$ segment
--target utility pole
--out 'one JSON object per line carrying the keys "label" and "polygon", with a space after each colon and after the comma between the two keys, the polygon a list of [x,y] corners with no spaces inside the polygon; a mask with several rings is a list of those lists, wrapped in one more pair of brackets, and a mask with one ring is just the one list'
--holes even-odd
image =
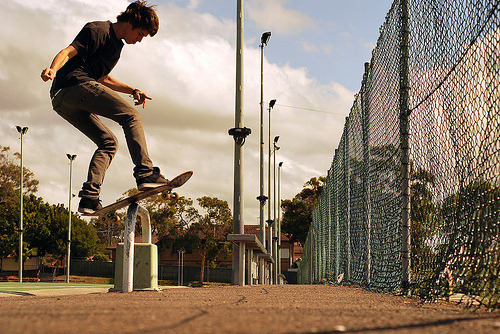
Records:
{"label": "utility pole", "polygon": [[[235,108],[235,127],[229,130],[229,135],[233,136],[235,142],[234,151],[234,178],[233,207],[233,234],[244,234],[243,207],[243,147],[246,138],[252,131],[248,128],[243,127],[243,51],[244,29],[244,11],[243,0],[237,0],[237,32],[236,55],[236,85]],[[239,246],[233,245],[232,268],[232,283],[243,285],[244,275],[240,275],[244,268],[244,258],[240,262],[239,250]]]}

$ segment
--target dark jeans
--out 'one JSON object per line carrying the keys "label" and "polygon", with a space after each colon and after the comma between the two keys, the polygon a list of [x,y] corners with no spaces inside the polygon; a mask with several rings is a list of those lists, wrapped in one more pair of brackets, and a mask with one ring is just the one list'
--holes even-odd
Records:
{"label": "dark jeans", "polygon": [[96,144],[97,148],[90,162],[87,180],[78,196],[95,199],[99,197],[100,190],[106,171],[118,148],[117,138],[103,122],[99,119],[98,115],[114,120],[123,128],[128,148],[134,165],[134,178],[141,178],[152,174],[153,166],[148,153],[141,117],[138,111],[115,92],[107,87],[95,81],[91,81],[62,89],[58,92],[51,92],[53,108],[58,114],[78,129]]}

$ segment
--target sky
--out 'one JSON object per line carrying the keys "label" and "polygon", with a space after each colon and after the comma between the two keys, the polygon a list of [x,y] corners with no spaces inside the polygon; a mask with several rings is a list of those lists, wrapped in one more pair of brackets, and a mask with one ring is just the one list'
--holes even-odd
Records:
{"label": "sky", "polygon": [[[260,40],[262,32],[271,31],[272,35],[264,51],[264,80],[266,172],[267,181],[267,147],[268,103],[272,98],[278,100],[271,113],[271,137],[280,136],[276,161],[284,163],[281,172],[281,199],[292,199],[310,178],[326,175],[341,136],[345,120],[361,82],[365,62],[369,61],[386,14],[390,10],[391,0],[245,0],[244,5],[244,52],[243,103],[244,125],[253,131],[244,144],[244,224],[258,224],[259,204],[256,198],[259,194]],[[124,45],[120,60],[111,73],[113,77],[145,92],[153,98],[144,109],[140,108],[151,158],[168,179],[188,170],[194,170],[193,178],[178,190],[179,194],[195,200],[202,196],[212,196],[228,201],[233,206],[233,177],[234,143],[227,131],[234,126],[236,43],[236,0],[158,0],[156,9],[160,20],[159,33],[134,45]],[[77,154],[73,164],[73,194],[77,193],[86,177],[88,164],[96,146],[52,110],[49,95],[50,83],[42,82],[40,75],[59,51],[69,45],[84,24],[90,21],[114,20],[129,2],[125,0],[10,0],[2,5],[0,33],[0,145],[9,147],[17,153],[20,149],[20,138],[14,126],[28,126],[30,131],[23,137],[23,164],[32,171],[40,182],[38,195],[48,202],[68,205],[69,183],[69,161],[65,154]],[[108,171],[102,188],[101,197],[104,205],[112,203],[136,183],[132,175],[133,168],[121,127],[111,121],[104,120],[118,137],[120,148]],[[76,197],[71,203],[75,211],[79,201]],[[123,98],[131,103],[132,99],[124,93]]]}

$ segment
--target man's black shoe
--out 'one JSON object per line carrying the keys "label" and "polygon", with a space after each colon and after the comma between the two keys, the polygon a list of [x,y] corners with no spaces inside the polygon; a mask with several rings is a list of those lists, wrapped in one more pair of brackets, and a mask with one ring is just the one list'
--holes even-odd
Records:
{"label": "man's black shoe", "polygon": [[140,190],[144,190],[156,187],[164,184],[169,182],[164,176],[160,174],[160,170],[158,167],[154,167],[153,170],[153,174],[149,175],[149,176],[137,179],[137,188]]}
{"label": "man's black shoe", "polygon": [[102,208],[101,202],[100,199],[93,199],[85,197],[82,197],[79,204],[78,212],[86,214],[90,214]]}

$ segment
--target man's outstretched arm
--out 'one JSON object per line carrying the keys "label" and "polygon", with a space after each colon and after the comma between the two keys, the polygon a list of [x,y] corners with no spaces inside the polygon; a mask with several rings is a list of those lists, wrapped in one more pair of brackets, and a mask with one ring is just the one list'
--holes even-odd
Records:
{"label": "man's outstretched arm", "polygon": [[142,105],[144,109],[147,99],[152,100],[147,94],[141,91],[123,83],[114,78],[108,74],[97,81],[100,83],[115,91],[128,94],[132,94],[136,100],[135,105]]}
{"label": "man's outstretched arm", "polygon": [[58,53],[53,60],[50,66],[42,71],[41,76],[43,81],[53,80],[56,76],[56,72],[65,65],[67,61],[78,54],[77,50],[71,45],[70,45]]}

